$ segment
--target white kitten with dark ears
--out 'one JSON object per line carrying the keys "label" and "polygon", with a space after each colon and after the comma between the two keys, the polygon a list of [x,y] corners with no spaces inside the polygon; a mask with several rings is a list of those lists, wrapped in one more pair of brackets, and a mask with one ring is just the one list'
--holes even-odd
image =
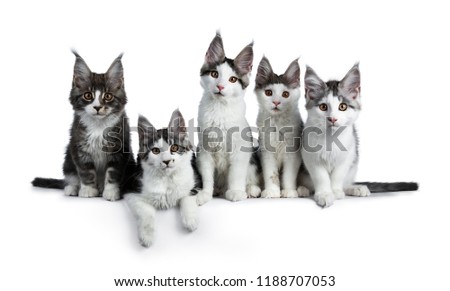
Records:
{"label": "white kitten with dark ears", "polygon": [[[212,199],[213,193],[224,194],[226,199],[233,201],[243,200],[250,196],[257,197],[260,193],[260,189],[256,185],[255,166],[250,164],[253,147],[250,128],[245,116],[246,107],[244,99],[245,90],[249,83],[249,78],[252,67],[253,55],[252,44],[247,45],[234,59],[226,58],[221,37],[218,32],[210,45],[205,57],[205,61],[201,69],[201,84],[204,90],[203,96],[199,105],[198,122],[200,130],[199,137],[198,167],[203,180],[203,189],[197,196],[197,202],[201,205]],[[216,138],[220,139],[211,146],[208,142]]]}
{"label": "white kitten with dark ears", "polygon": [[355,64],[341,81],[332,80],[327,82],[322,81],[311,68],[307,67],[305,78],[305,93],[308,116],[305,126],[302,153],[303,160],[307,170],[300,173],[301,184],[307,186],[311,191],[315,191],[314,198],[318,205],[325,207],[332,205],[335,200],[343,198],[347,195],[358,196],[367,196],[374,192],[410,191],[419,189],[417,183],[354,183],[358,165],[358,138],[355,123],[361,110],[360,79],[359,65]]}
{"label": "white kitten with dark ears", "polygon": [[168,128],[156,130],[150,122],[144,117],[140,115],[138,123],[140,150],[138,156],[138,161],[140,168],[140,193],[132,193],[125,196],[127,203],[138,223],[138,235],[141,244],[147,247],[151,245],[154,239],[154,222],[157,209],[167,209],[179,205],[183,227],[191,231],[195,230],[198,225],[198,207],[194,195],[202,182],[195,167],[195,156],[186,131],[184,120],[179,110],[175,110],[172,115]]}
{"label": "white kitten with dark ears", "polygon": [[297,189],[297,179],[301,161],[300,149],[303,124],[298,107],[298,102],[300,95],[300,69],[297,58],[289,65],[284,74],[279,75],[275,74],[267,58],[263,57],[259,64],[256,79],[255,91],[259,105],[257,124],[259,131],[259,153],[264,181],[264,189],[260,196],[264,198],[276,198],[281,197],[290,198],[309,195],[309,190],[301,186]]}

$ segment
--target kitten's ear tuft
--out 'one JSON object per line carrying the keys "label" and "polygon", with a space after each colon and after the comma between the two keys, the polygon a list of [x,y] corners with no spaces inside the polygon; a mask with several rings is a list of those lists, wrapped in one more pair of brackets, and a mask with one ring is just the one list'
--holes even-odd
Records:
{"label": "kitten's ear tuft", "polygon": [[300,68],[298,62],[298,58],[297,58],[289,65],[286,71],[283,75],[283,81],[287,86],[291,88],[295,88],[300,87]]}
{"label": "kitten's ear tuft", "polygon": [[139,114],[138,122],[138,126],[139,144],[141,149],[140,152],[147,146],[148,146],[148,142],[150,138],[153,139],[156,133],[156,129],[154,127],[144,116],[140,115]]}
{"label": "kitten's ear tuft", "polygon": [[247,74],[252,71],[253,57],[253,42],[252,42],[243,49],[234,60],[234,64],[237,72],[240,76]]}
{"label": "kitten's ear tuft", "polygon": [[256,85],[257,88],[261,88],[266,84],[267,84],[273,74],[273,70],[268,59],[267,59],[264,55],[259,64],[255,81]]}
{"label": "kitten's ear tuft", "polygon": [[216,35],[212,41],[206,53],[205,58],[205,64],[212,66],[218,64],[222,63],[225,59],[225,55],[223,43],[222,38],[219,31],[218,30]]}
{"label": "kitten's ear tuft", "polygon": [[360,78],[359,63],[356,63],[348,72],[344,78],[340,81],[339,86],[348,97],[348,98],[355,99],[359,97],[360,93]]}
{"label": "kitten's ear tuft", "polygon": [[185,121],[179,109],[176,109],[172,114],[169,124],[169,131],[174,133],[176,135],[186,135],[186,130]]}
{"label": "kitten's ear tuft", "polygon": [[91,74],[91,72],[89,68],[83,58],[73,49],[72,48],[72,53],[75,55],[76,59],[74,67],[73,82],[73,86],[79,87],[80,88],[89,86],[89,81]]}
{"label": "kitten's ear tuft", "polygon": [[311,67],[307,66],[306,65],[305,80],[305,95],[306,99],[310,100],[323,97],[325,93],[325,89],[326,87],[325,83],[321,80]]}
{"label": "kitten's ear tuft", "polygon": [[107,87],[116,90],[122,87],[124,83],[123,72],[123,66],[121,60],[123,53],[121,53],[113,62],[106,73],[107,81]]}

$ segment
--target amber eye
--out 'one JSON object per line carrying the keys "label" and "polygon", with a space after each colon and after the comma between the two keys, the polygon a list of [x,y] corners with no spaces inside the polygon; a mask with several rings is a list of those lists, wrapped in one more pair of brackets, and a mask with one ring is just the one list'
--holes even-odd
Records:
{"label": "amber eye", "polygon": [[327,111],[328,107],[327,104],[323,103],[319,105],[319,109],[322,111]]}
{"label": "amber eye", "polygon": [[109,102],[113,100],[114,98],[114,96],[110,93],[105,93],[103,97],[103,99],[107,102]]}
{"label": "amber eye", "polygon": [[160,153],[160,149],[155,147],[156,148],[152,148],[151,151],[153,154],[158,155]]}
{"label": "amber eye", "polygon": [[84,92],[83,99],[87,101],[91,101],[93,98],[93,96],[91,92],[86,92],[85,94]]}
{"label": "amber eye", "polygon": [[177,152],[179,150],[179,146],[175,144],[173,144],[172,146],[171,144],[170,151],[173,152]]}
{"label": "amber eye", "polygon": [[349,106],[345,103],[340,103],[339,108],[340,111],[346,111],[348,107]]}
{"label": "amber eye", "polygon": [[288,91],[284,91],[282,94],[282,97],[287,98],[290,96],[289,92]]}
{"label": "amber eye", "polygon": [[210,73],[211,77],[216,78],[218,78],[218,74],[219,75],[217,71],[211,71]]}
{"label": "amber eye", "polygon": [[265,95],[268,96],[272,96],[273,93],[272,90],[265,90]]}
{"label": "amber eye", "polygon": [[239,78],[233,76],[229,78],[229,80],[231,83],[235,83],[238,79]]}

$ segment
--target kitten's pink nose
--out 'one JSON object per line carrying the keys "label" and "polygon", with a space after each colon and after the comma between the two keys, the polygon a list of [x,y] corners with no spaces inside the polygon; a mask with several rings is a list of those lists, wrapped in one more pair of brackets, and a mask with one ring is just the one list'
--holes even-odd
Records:
{"label": "kitten's pink nose", "polygon": [[278,101],[273,101],[273,103],[276,107],[277,106],[282,102]]}
{"label": "kitten's pink nose", "polygon": [[222,91],[224,88],[225,87],[221,85],[217,85],[217,89],[218,87],[219,91]]}
{"label": "kitten's pink nose", "polygon": [[328,117],[328,121],[330,121],[333,125],[337,120],[337,119],[333,117]]}

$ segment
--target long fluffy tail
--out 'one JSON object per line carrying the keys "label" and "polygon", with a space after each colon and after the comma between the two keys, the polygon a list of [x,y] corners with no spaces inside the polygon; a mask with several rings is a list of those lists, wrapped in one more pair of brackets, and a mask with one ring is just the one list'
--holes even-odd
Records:
{"label": "long fluffy tail", "polygon": [[65,185],[65,181],[62,179],[42,178],[37,177],[31,182],[33,186],[38,187],[47,188],[60,189],[64,189]]}
{"label": "long fluffy tail", "polygon": [[389,183],[369,182],[358,182],[354,184],[362,185],[366,185],[372,193],[388,192],[409,191],[414,191],[418,190],[419,187],[418,183],[412,182],[397,182]]}

